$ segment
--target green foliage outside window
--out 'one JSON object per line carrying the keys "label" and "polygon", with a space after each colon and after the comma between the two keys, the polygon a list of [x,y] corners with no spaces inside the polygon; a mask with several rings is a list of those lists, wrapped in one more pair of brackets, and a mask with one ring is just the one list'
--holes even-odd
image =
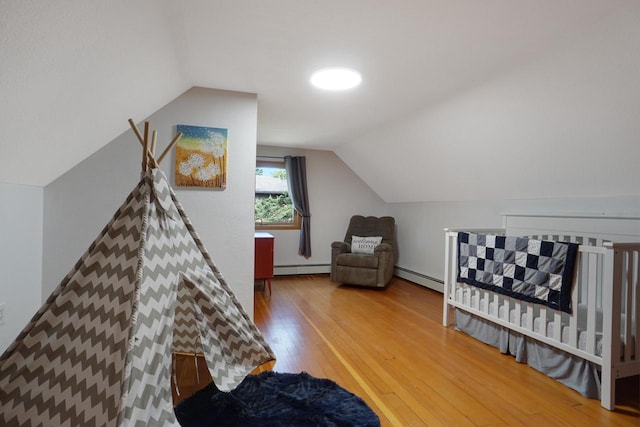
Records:
{"label": "green foliage outside window", "polygon": [[[283,162],[274,162],[256,161],[256,190],[254,210],[255,220],[256,226],[261,229],[290,228],[299,228],[299,217],[295,212],[293,208],[293,204],[286,189],[287,174]],[[264,179],[258,179],[258,177],[264,177]]]}
{"label": "green foliage outside window", "polygon": [[287,174],[286,170],[282,169],[278,169],[280,170],[276,170],[273,174],[274,177],[277,178],[284,180],[288,179],[287,178]]}
{"label": "green foliage outside window", "polygon": [[293,222],[293,205],[287,193],[277,195],[271,195],[264,197],[256,197],[255,204],[255,218],[257,223],[289,223]]}

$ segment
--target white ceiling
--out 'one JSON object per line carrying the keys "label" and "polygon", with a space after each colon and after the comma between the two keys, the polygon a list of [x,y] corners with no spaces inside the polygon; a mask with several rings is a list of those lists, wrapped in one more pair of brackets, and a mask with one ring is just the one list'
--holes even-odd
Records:
{"label": "white ceiling", "polygon": [[[195,0],[183,9],[189,79],[194,85],[258,93],[259,102],[259,142],[263,144],[331,149],[370,129],[424,107],[530,58],[556,41],[579,33],[625,2],[605,0],[537,0],[529,1],[497,0],[413,0],[234,1],[218,2]],[[309,78],[314,70],[328,66],[347,66],[360,70],[364,80],[361,88],[345,93],[324,93],[309,86]]]}
{"label": "white ceiling", "polygon": [[[530,62],[556,44],[587,32],[608,16],[638,0],[340,0],[307,1],[299,0],[183,0],[41,1],[3,0],[0,6],[0,182],[44,186],[126,130],[128,117],[145,118],[192,86],[258,93],[258,144],[337,150],[378,127],[397,121]],[[310,86],[307,79],[315,69],[328,66],[349,66],[361,71],[364,81],[359,88],[343,93],[325,93]]]}

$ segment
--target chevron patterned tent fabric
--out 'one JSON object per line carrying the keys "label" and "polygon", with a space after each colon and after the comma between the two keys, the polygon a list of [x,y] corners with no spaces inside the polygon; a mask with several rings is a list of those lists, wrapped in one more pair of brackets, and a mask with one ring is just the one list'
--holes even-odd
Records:
{"label": "chevron patterned tent fabric", "polygon": [[205,249],[161,171],[156,168],[145,171],[140,182],[98,237],[13,343],[0,358],[0,426],[155,426],[178,425],[174,415],[171,391],[171,351],[203,353],[215,385],[221,390],[232,390],[256,367],[275,358],[270,348],[237,300]]}

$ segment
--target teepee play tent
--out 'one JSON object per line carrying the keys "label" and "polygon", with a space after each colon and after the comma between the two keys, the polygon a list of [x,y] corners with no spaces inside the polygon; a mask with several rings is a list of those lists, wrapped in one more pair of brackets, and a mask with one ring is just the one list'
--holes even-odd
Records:
{"label": "teepee play tent", "polygon": [[97,238],[21,333],[0,358],[0,426],[157,426],[178,425],[174,414],[171,389],[172,369],[172,352],[203,354],[212,379],[218,389],[225,391],[233,389],[256,367],[275,358],[272,351],[235,297],[203,246],[158,164],[179,136],[167,148],[157,162],[154,155],[155,131],[152,144],[147,144],[149,123],[145,123],[144,139],[131,119],[131,124],[143,147],[142,178]]}

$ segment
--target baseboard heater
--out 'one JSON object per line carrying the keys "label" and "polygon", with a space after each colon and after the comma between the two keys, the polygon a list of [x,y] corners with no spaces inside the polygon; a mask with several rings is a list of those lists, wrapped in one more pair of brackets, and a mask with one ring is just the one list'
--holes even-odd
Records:
{"label": "baseboard heater", "polygon": [[399,266],[394,266],[394,275],[417,284],[439,292],[443,293],[444,288],[444,284],[443,280],[437,279],[431,277]]}
{"label": "baseboard heater", "polygon": [[[274,275],[277,276],[296,275],[319,274],[330,274],[331,264],[303,264],[301,265],[279,265],[274,266]],[[399,266],[394,266],[394,275],[417,284],[437,291],[443,293],[443,281]]]}

